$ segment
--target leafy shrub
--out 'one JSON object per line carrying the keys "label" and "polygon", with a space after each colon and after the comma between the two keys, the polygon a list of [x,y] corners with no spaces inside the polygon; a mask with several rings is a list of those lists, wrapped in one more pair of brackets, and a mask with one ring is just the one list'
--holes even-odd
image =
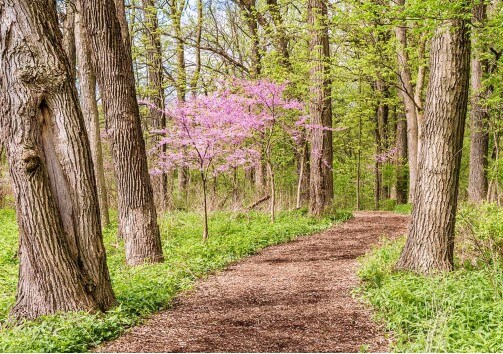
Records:
{"label": "leafy shrub", "polygon": [[223,267],[236,260],[256,252],[267,246],[288,241],[300,235],[305,235],[327,228],[332,222],[328,219],[314,219],[303,215],[299,212],[287,212],[279,213],[276,223],[271,224],[268,215],[260,213],[214,213],[210,219],[210,238],[203,244],[202,239],[202,217],[194,213],[176,212],[166,215],[159,219],[166,261],[162,264],[146,265],[132,268],[124,266],[124,251],[122,243],[116,244],[117,224],[115,223],[104,230],[104,240],[114,289],[120,305],[105,314],[72,313],[49,316],[15,325],[8,322],[7,318],[8,308],[13,305],[17,279],[17,229],[14,212],[9,210],[0,210],[0,238],[4,244],[0,251],[0,342],[0,352],[29,352],[33,351],[52,352],[81,352],[119,335],[128,327],[138,323],[146,316],[162,309],[169,307],[174,297],[180,292],[191,287],[195,280]]}

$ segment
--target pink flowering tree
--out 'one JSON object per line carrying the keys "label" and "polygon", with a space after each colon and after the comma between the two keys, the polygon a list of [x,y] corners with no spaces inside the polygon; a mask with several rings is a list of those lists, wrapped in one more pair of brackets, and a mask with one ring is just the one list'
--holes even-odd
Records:
{"label": "pink flowering tree", "polygon": [[203,239],[208,238],[207,182],[209,176],[225,173],[238,167],[245,167],[257,159],[259,154],[249,141],[254,131],[261,129],[260,122],[256,116],[250,113],[247,107],[242,101],[241,97],[222,90],[208,96],[201,96],[167,109],[165,113],[169,119],[169,123],[166,129],[154,133],[163,134],[159,144],[164,147],[157,157],[156,165],[151,173],[160,173],[182,167],[199,171],[202,181],[204,205],[204,224]]}
{"label": "pink flowering tree", "polygon": [[[260,123],[255,133],[254,138],[258,146],[256,151],[262,151],[266,166],[270,190],[270,207],[271,221],[274,222],[275,216],[276,193],[275,170],[275,166],[272,149],[276,145],[275,140],[280,139],[285,135],[289,136],[294,143],[300,141],[305,134],[308,125],[305,118],[302,114],[304,110],[304,106],[300,101],[288,98],[286,94],[287,83],[278,84],[266,79],[253,81],[234,79],[232,84],[238,95],[242,97],[243,103],[247,105],[250,113],[255,116],[256,121]],[[277,134],[280,132],[285,134]]]}
{"label": "pink flowering tree", "polygon": [[232,89],[221,89],[207,96],[199,96],[165,110],[169,122],[167,129],[154,132],[163,135],[159,143],[164,149],[154,149],[158,153],[156,165],[151,173],[160,173],[182,167],[199,171],[202,181],[204,205],[204,224],[203,239],[208,238],[207,182],[209,177],[232,171],[239,167],[248,167],[265,158],[271,190],[271,221],[275,219],[275,196],[276,190],[274,165],[272,151],[277,130],[285,131],[294,141],[304,128],[305,121],[298,118],[304,107],[300,102],[285,98],[286,84],[277,84],[267,80],[251,81],[233,79],[226,86]]}

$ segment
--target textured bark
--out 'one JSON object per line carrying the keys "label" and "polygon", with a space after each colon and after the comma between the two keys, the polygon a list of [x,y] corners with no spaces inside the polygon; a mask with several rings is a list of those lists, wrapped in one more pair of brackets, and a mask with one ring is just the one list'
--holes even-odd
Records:
{"label": "textured bark", "polygon": [[16,302],[11,312],[15,318],[32,318],[61,311],[83,310],[87,311],[106,310],[115,303],[107,268],[100,226],[96,187],[94,182],[89,143],[87,138],[68,59],[63,49],[61,32],[58,27],[55,3],[49,0],[0,0],[0,138],[5,145],[14,187],[20,239],[19,244],[19,276]]}
{"label": "textured bark", "polygon": [[107,189],[104,171],[102,144],[98,106],[96,96],[96,77],[92,67],[89,41],[86,35],[86,31],[81,16],[80,9],[75,15],[75,38],[78,66],[78,77],[80,92],[80,103],[82,110],[87,133],[89,140],[98,194],[101,221],[102,227],[108,226],[110,222]]}
{"label": "textured bark", "polygon": [[[471,61],[471,101],[470,124],[470,162],[469,166],[468,199],[474,203],[481,203],[486,199],[488,187],[487,173],[489,141],[488,124],[488,113],[487,109],[484,105],[483,100],[487,97],[488,89],[484,87],[482,82],[484,73],[484,69],[487,70],[488,66],[487,60],[481,58],[483,52],[483,48],[476,48],[477,33],[471,38],[474,45],[474,54]],[[476,25],[473,30],[479,33],[481,25],[483,26],[487,18],[485,1],[481,0],[473,6],[473,21]]]}
{"label": "textured bark", "polygon": [[397,118],[396,131],[396,172],[397,176],[396,185],[396,200],[397,204],[406,204],[408,199],[407,178],[407,125],[405,115],[399,114]]}
{"label": "textured bark", "polygon": [[134,265],[146,262],[159,262],[163,261],[159,230],[147,162],[145,144],[142,135],[140,117],[136,94],[131,58],[123,44],[120,25],[116,15],[116,10],[112,0],[82,0],[81,5],[85,27],[92,49],[92,60],[101,94],[111,148],[117,182],[120,233],[125,241],[127,265]]}
{"label": "textured bark", "polygon": [[126,18],[125,5],[124,0],[113,0],[114,2],[116,11],[115,11],[117,18],[119,22],[120,30],[123,44],[125,48],[127,55],[131,57],[132,56],[131,47],[131,37],[129,31],[128,23]]}
{"label": "textured bark", "polygon": [[310,71],[310,91],[309,112],[311,124],[329,129],[316,128],[311,130],[310,141],[311,145],[310,156],[310,197],[309,212],[314,215],[320,215],[326,207],[332,203],[333,195],[333,181],[332,168],[333,162],[332,139],[332,120],[329,63],[328,64],[330,54],[329,47],[328,28],[326,24],[327,10],[327,0],[308,0],[308,18],[310,39],[309,44],[311,66]]}
{"label": "textured bark", "polygon": [[470,50],[470,43],[466,21],[457,20],[444,20],[437,29],[431,44],[430,65],[431,70],[425,109],[425,119],[421,137],[422,145],[419,158],[418,173],[411,224],[407,240],[396,268],[427,274],[452,269],[453,263],[454,231],[457,202],[459,175],[465,120],[467,108]]}
{"label": "textured bark", "polygon": [[[416,185],[418,171],[417,170],[418,147],[419,141],[417,107],[414,98],[415,93],[412,84],[411,72],[409,65],[409,60],[407,52],[407,30],[405,21],[395,28],[395,34],[397,41],[397,56],[399,75],[399,92],[404,105],[407,125],[407,142],[409,173],[409,200],[413,203],[414,189]],[[403,7],[405,4],[405,0],[397,0],[397,5]]]}
{"label": "textured bark", "polygon": [[[152,103],[155,107],[149,107],[149,116],[152,128],[158,130],[166,128],[166,115],[162,112],[164,108],[163,71],[162,60],[162,49],[158,25],[156,1],[152,0],[143,0],[142,4],[143,8],[145,28],[145,36],[147,44],[147,62],[148,84],[148,101]],[[152,183],[156,205],[160,209],[166,209],[168,202],[168,182],[166,173],[156,174],[151,176]],[[158,147],[160,139],[159,135],[152,135],[151,147]],[[164,146],[157,149],[165,150]]]}
{"label": "textured bark", "polygon": [[65,9],[65,15],[63,23],[63,47],[68,58],[70,66],[71,77],[75,79],[76,77],[76,57],[75,34],[75,6],[71,1],[67,1]]}

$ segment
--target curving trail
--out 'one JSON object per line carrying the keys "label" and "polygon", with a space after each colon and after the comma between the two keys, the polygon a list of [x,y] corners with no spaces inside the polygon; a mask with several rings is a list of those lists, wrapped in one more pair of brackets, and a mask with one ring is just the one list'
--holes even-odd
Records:
{"label": "curving trail", "polygon": [[124,352],[355,352],[364,349],[368,351],[386,351],[388,342],[383,332],[371,319],[370,311],[352,298],[351,291],[359,284],[356,276],[357,258],[362,255],[383,236],[394,237],[405,233],[409,217],[386,212],[356,212],[354,218],[329,230],[282,245],[270,247],[200,282],[194,290],[181,296],[173,308],[156,314],[143,324],[132,329],[119,338],[96,349],[97,351]]}

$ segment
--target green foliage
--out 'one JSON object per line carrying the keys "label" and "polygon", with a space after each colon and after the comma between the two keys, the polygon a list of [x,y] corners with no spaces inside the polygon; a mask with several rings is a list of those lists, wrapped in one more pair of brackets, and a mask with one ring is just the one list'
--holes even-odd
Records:
{"label": "green foliage", "polygon": [[[162,264],[148,265],[131,268],[124,266],[124,247],[116,242],[117,224],[110,226],[104,232],[105,245],[107,249],[107,258],[115,291],[120,305],[116,308],[104,314],[73,313],[50,316],[16,325],[9,323],[7,318],[8,308],[13,305],[17,278],[17,229],[14,212],[9,210],[0,210],[0,234],[3,244],[0,254],[0,322],[3,327],[0,331],[0,352],[12,352],[16,351],[29,352],[37,351],[50,352],[75,352],[84,351],[108,339],[116,337],[127,328],[139,322],[146,316],[169,306],[173,298],[180,292],[191,287],[195,280],[224,267],[229,263],[256,252],[267,246],[291,240],[297,236],[309,234],[328,227],[332,222],[327,218],[319,220],[308,217],[299,212],[279,212],[276,223],[270,224],[268,215],[260,213],[214,213],[210,219],[211,236],[204,244],[201,239],[202,231],[202,217],[194,213],[176,212],[166,215],[160,219],[166,262]],[[347,218],[347,214],[341,214],[341,218]]]}
{"label": "green foliage", "polygon": [[395,205],[393,211],[397,213],[404,214],[410,214],[412,211],[412,204],[397,204],[399,205]]}
{"label": "green foliage", "polygon": [[[395,342],[393,349],[397,351],[418,352],[503,352],[503,299],[501,291],[503,287],[503,276],[501,258],[497,266],[491,266],[478,257],[476,262],[459,263],[461,252],[457,251],[457,268],[452,272],[435,276],[427,277],[405,272],[394,272],[393,267],[399,256],[404,243],[404,239],[385,242],[362,259],[359,274],[363,284],[358,291],[361,296],[372,304],[376,310],[378,319],[383,321],[388,329],[394,333]],[[472,236],[479,241],[489,238],[501,241],[503,237],[503,209],[492,206],[484,206],[477,209],[464,208],[457,224],[467,223],[471,216],[478,215]],[[464,232],[460,225],[457,230],[458,244],[467,242],[460,234]]]}

